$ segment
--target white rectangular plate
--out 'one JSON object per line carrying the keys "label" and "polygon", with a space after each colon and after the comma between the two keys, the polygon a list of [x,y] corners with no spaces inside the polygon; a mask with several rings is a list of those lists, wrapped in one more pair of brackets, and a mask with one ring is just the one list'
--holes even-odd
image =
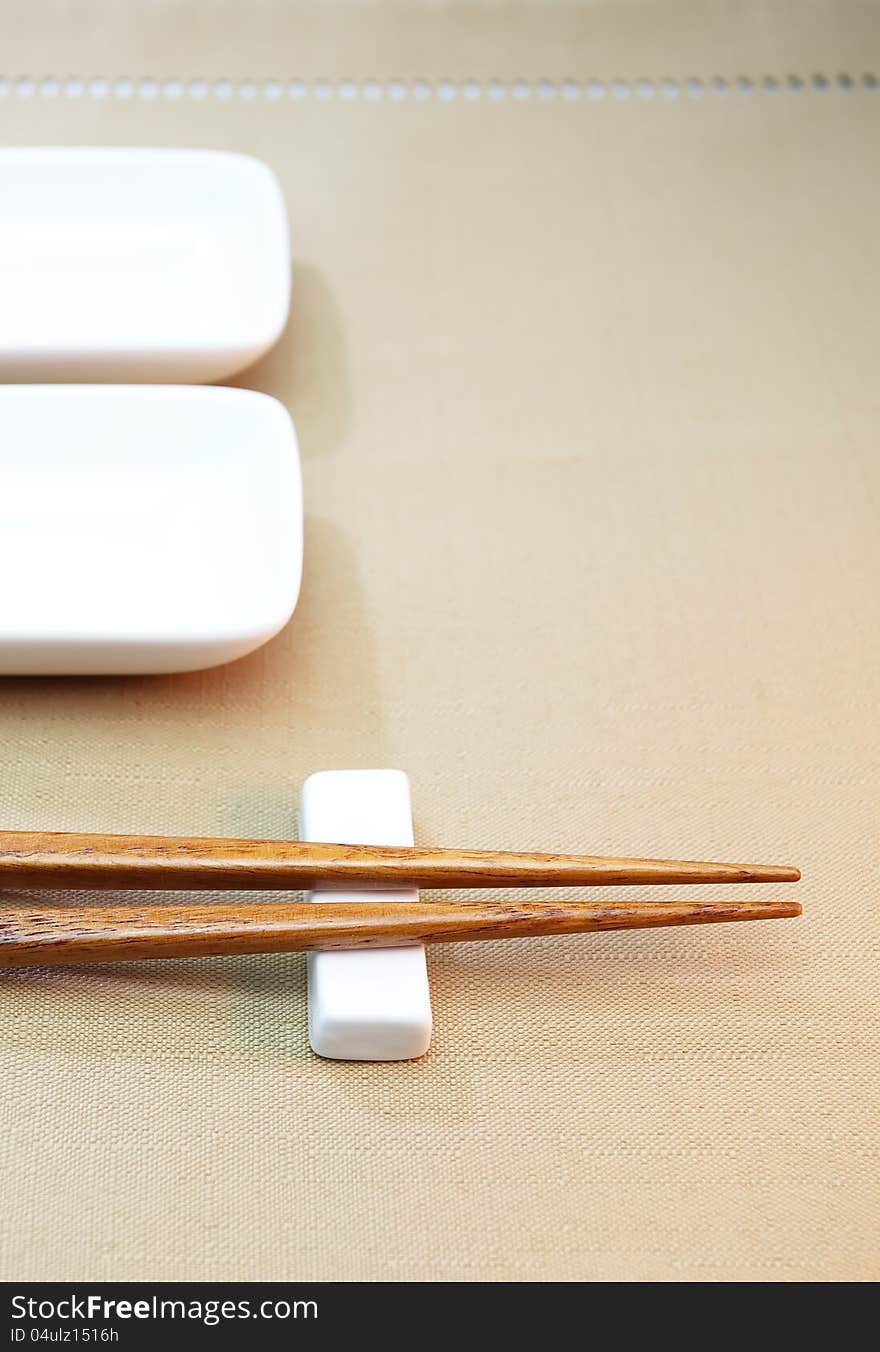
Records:
{"label": "white rectangular plate", "polygon": [[280,402],[260,393],[227,388],[158,386],[0,386],[0,674],[57,674],[163,672],[203,668],[236,658],[260,646],[287,622],[297,602],[302,566],[302,508],[298,449],[291,419]]}
{"label": "white rectangular plate", "polygon": [[0,379],[8,381],[206,381],[220,379],[252,363],[275,342],[287,320],[290,286],[290,252],[286,214],[279,182],[265,163],[245,155],[201,149],[74,148],[0,148]]}

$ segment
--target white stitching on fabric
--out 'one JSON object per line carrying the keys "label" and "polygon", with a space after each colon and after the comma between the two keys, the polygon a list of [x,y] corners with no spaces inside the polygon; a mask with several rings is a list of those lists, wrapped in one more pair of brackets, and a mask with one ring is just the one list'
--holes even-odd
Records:
{"label": "white stitching on fabric", "polygon": [[817,72],[804,77],[791,73],[785,75],[688,77],[585,79],[518,78],[411,80],[300,78],[263,80],[218,78],[210,81],[201,78],[109,77],[0,76],[0,98],[137,99],[146,102],[190,100],[296,102],[312,99],[321,102],[394,102],[435,100],[442,103],[510,100],[522,103],[600,101],[609,98],[613,101],[690,98],[696,101],[708,95],[723,97],[734,93],[741,96],[839,92],[878,91],[880,79],[870,70],[857,77],[845,71],[833,77]]}

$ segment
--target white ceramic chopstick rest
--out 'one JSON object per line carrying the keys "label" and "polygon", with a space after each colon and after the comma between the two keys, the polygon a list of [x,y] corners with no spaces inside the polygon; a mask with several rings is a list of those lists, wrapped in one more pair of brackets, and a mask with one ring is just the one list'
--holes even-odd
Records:
{"label": "white ceramic chopstick rest", "polygon": [[175,672],[212,666],[249,653],[273,636],[288,620],[297,601],[302,567],[302,505],[297,440],[288,412],[278,401],[260,393],[218,386],[0,386],[0,668],[0,675],[63,675]]}
{"label": "white ceramic chopstick rest", "polygon": [[265,164],[251,156],[213,150],[126,148],[57,147],[0,149],[0,381],[198,382],[222,379],[256,361],[278,338],[287,320],[290,288],[290,247],[285,205],[277,178]]}
{"label": "white ceramic chopstick rest", "polygon": [[[309,1035],[311,1047],[318,1055],[333,1059],[389,1062],[423,1056],[430,1044],[432,1019],[424,945],[350,952],[337,950],[308,954]],[[303,784],[299,834],[304,841],[409,846],[414,844],[408,776],[397,770],[320,771]],[[358,892],[320,889],[309,894],[312,900],[414,900],[419,895],[415,889]]]}

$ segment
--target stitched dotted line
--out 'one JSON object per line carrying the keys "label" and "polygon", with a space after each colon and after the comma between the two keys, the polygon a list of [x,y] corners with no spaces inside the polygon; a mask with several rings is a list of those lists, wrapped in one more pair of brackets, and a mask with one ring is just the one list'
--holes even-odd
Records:
{"label": "stitched dotted line", "polygon": [[838,91],[846,93],[877,90],[880,83],[876,74],[868,72],[856,77],[844,72],[833,77],[818,73],[811,76],[726,77],[673,79],[503,80],[360,80],[228,80],[129,78],[27,77],[0,77],[0,97],[32,98],[103,99],[158,101],[194,100],[296,102],[307,100],[351,102],[454,101],[598,101],[605,99],[698,99],[710,94],[716,96]]}

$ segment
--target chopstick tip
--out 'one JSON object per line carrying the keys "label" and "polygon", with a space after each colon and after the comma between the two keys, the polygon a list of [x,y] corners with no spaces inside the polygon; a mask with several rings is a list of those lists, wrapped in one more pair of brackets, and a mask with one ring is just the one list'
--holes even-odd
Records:
{"label": "chopstick tip", "polygon": [[801,872],[799,868],[792,866],[761,865],[749,868],[750,877],[748,881],[764,883],[798,882],[801,878]]}
{"label": "chopstick tip", "polygon": [[768,918],[796,918],[802,915],[802,906],[800,902],[794,901],[772,902],[768,910]]}

